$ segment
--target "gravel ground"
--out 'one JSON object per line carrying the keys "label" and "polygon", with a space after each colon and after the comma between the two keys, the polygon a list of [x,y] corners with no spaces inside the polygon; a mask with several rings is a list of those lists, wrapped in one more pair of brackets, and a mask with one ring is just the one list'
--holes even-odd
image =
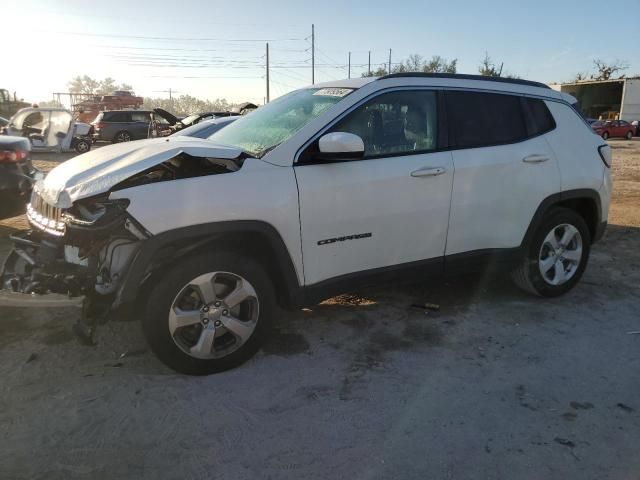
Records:
{"label": "gravel ground", "polygon": [[[543,300],[526,296],[501,277],[476,277],[435,284],[368,290],[338,297],[309,310],[282,314],[270,343],[253,360],[233,371],[201,379],[177,375],[163,367],[146,348],[137,322],[112,322],[99,331],[97,347],[80,347],[69,328],[80,313],[75,309],[0,309],[0,478],[59,479],[253,479],[257,478],[356,479],[637,479],[640,471],[640,334],[640,297],[640,140],[630,141],[613,141],[615,189],[608,233],[594,248],[588,270],[579,286],[563,298]],[[22,216],[0,221],[0,236],[25,227]],[[439,312],[426,313],[409,305],[418,302],[434,302],[443,306]],[[38,164],[47,169],[57,160],[43,157]],[[6,239],[0,239],[0,249],[9,247]]]}

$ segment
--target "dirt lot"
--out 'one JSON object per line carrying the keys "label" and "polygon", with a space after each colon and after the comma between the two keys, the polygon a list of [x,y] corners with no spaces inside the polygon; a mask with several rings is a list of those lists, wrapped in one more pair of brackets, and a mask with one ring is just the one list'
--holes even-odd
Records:
{"label": "dirt lot", "polygon": [[[594,247],[590,265],[580,286],[563,298],[542,301],[519,292],[504,278],[461,279],[449,283],[387,289],[374,289],[334,299],[310,310],[282,315],[272,340],[256,358],[239,369],[207,378],[190,378],[169,372],[147,351],[137,323],[114,322],[100,330],[98,347],[80,347],[70,332],[78,310],[0,309],[0,479],[128,478],[225,479],[287,478],[546,479],[637,479],[640,471],[640,335],[630,333],[640,329],[640,140],[630,141],[613,141],[615,192],[610,218],[611,225],[603,241]],[[0,236],[25,226],[22,217],[0,221]],[[426,301],[442,304],[441,312],[427,314],[409,305]]]}

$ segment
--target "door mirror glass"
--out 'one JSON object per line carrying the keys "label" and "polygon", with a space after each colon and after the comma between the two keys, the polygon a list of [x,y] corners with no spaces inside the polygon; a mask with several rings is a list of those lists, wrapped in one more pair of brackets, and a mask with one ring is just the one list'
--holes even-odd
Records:
{"label": "door mirror glass", "polygon": [[358,159],[363,157],[365,148],[361,137],[355,134],[346,132],[334,132],[323,135],[319,140],[318,145],[318,152],[315,159],[328,160],[337,160]]}

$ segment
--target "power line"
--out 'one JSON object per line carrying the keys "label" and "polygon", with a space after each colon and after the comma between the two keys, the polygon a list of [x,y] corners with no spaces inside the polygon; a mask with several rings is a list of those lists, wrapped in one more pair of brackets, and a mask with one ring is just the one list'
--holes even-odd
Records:
{"label": "power line", "polygon": [[323,69],[319,68],[317,69],[322,73],[331,80],[339,80],[339,78]]}
{"label": "power line", "polygon": [[[118,54],[104,54],[103,56],[119,60],[132,61],[140,61],[154,63],[161,63],[170,62],[190,64],[194,63],[203,64],[210,64],[216,66],[221,64],[228,65],[264,65],[261,60],[265,56],[243,59],[234,59],[230,60],[223,57],[216,56],[212,57],[190,56],[158,55],[140,55]],[[307,68],[310,66],[304,61],[282,61],[271,64],[283,67],[298,67]],[[332,65],[326,64],[319,64],[317,65],[332,67]]]}
{"label": "power line", "polygon": [[291,79],[301,82],[306,85],[308,83],[308,79],[304,78],[297,72],[296,71],[280,70],[279,72],[278,70],[278,75],[283,75]]}
{"label": "power line", "polygon": [[45,31],[42,33],[51,33],[67,35],[112,38],[125,38],[143,40],[176,41],[203,41],[232,42],[273,42],[304,41],[304,38],[272,38],[250,39],[211,38],[203,37],[198,38],[194,37],[163,37],[135,35],[113,34],[105,34],[82,32],[71,32],[49,31]]}
{"label": "power line", "polygon": [[[123,16],[119,15],[101,15],[82,13],[61,12],[60,10],[48,9],[42,9],[38,8],[39,13],[44,13],[48,15],[73,16],[74,17],[116,19],[121,20]],[[240,27],[265,27],[263,26],[273,27],[273,23],[248,23],[244,22],[240,23],[220,22],[213,22],[207,21],[207,25],[216,25]],[[285,28],[289,29],[293,27],[297,29],[299,28],[299,24],[287,23],[287,24],[278,22],[278,28]],[[149,21],[149,17],[133,16],[128,14],[126,19]]]}
{"label": "power line", "polygon": [[326,61],[327,61],[334,64],[339,64],[341,63],[332,58],[319,48],[316,48],[317,52],[321,55],[325,57]]}
{"label": "power line", "polygon": [[296,89],[300,87],[294,86],[285,82],[283,82],[280,80],[276,80],[272,78],[271,77],[271,82],[275,83],[290,89]]}
{"label": "power line", "polygon": [[[123,45],[89,45],[90,48],[103,48],[111,50],[115,49],[122,50],[133,50],[156,51],[164,52],[167,51],[174,51],[178,52],[182,51],[187,52],[231,52],[235,53],[248,52],[253,52],[258,51],[258,46],[247,45],[245,48],[226,48],[222,49],[216,48],[207,48],[203,49],[197,48],[190,48],[160,47],[146,47]],[[306,53],[309,49],[300,49],[276,48],[275,50],[279,52],[296,53]]]}
{"label": "power line", "polygon": [[178,79],[257,79],[264,78],[261,76],[189,76],[167,75],[148,75],[143,78],[155,78]]}

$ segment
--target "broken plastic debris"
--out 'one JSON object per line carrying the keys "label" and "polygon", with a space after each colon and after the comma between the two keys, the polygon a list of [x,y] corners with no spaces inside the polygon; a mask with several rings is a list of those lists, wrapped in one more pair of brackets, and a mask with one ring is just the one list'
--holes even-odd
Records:
{"label": "broken plastic debris", "polygon": [[624,411],[630,413],[635,411],[635,409],[625,404],[620,402],[621,403],[617,403],[617,407],[618,407]]}
{"label": "broken plastic debris", "polygon": [[559,437],[555,437],[554,440],[557,443],[561,445],[566,446],[570,448],[574,448],[575,447],[575,443],[570,440],[563,438]]}
{"label": "broken plastic debris", "polygon": [[141,349],[128,350],[122,353],[119,357],[119,359],[121,359],[127,357],[138,356],[143,355],[148,351],[144,348],[139,348]]}
{"label": "broken plastic debris", "polygon": [[431,311],[439,311],[440,309],[440,305],[433,303],[421,303],[419,304],[412,304],[411,307],[428,310]]}

